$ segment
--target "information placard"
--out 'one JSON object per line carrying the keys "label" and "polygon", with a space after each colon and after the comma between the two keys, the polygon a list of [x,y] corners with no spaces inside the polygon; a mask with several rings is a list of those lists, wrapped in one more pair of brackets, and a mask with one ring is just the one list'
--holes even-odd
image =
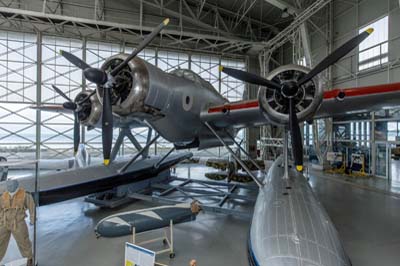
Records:
{"label": "information placard", "polygon": [[125,259],[124,266],[154,266],[155,262],[155,252],[141,247],[127,242],[125,244]]}

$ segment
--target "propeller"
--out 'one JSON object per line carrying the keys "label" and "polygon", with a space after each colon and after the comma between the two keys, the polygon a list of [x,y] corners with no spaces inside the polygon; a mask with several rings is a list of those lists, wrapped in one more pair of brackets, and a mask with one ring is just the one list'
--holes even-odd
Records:
{"label": "propeller", "polygon": [[320,73],[335,63],[365,40],[374,30],[370,28],[351,39],[338,48],[324,59],[299,80],[282,80],[280,84],[251,73],[244,71],[220,66],[220,70],[228,75],[240,80],[246,82],[266,87],[273,90],[280,90],[281,94],[286,98],[289,109],[289,129],[292,141],[292,149],[296,170],[300,172],[303,170],[303,143],[297,115],[296,112],[296,97],[301,86],[304,85]]}
{"label": "propeller", "polygon": [[[63,92],[56,86],[52,84],[52,88],[61,96],[67,100],[67,102],[63,103],[63,107],[66,109],[72,110],[74,114],[74,124],[73,137],[74,147],[73,145],[74,151],[74,155],[76,155],[77,154],[80,141],[80,126],[78,114],[78,107],[79,103],[77,104],[74,102]],[[84,101],[80,101],[80,103],[82,102]]]}
{"label": "propeller", "polygon": [[226,74],[239,80],[244,81],[249,83],[267,87],[273,89],[280,90],[282,86],[281,85],[269,80],[254,74],[244,71],[236,69],[220,66],[219,69],[222,72]]}
{"label": "propeller", "polygon": [[301,171],[303,170],[303,152],[302,137],[296,112],[296,104],[294,100],[294,98],[289,98],[289,128],[291,136],[292,142],[292,149],[296,170],[300,172]]}
{"label": "propeller", "polygon": [[306,83],[321,72],[326,69],[330,66],[334,64],[351,51],[355,48],[369,36],[374,30],[373,28],[370,28],[350,40],[338,48],[324,59],[299,81],[298,82],[298,87]]}
{"label": "propeller", "polygon": [[102,131],[103,157],[105,166],[110,163],[110,158],[112,145],[113,125],[113,118],[111,97],[112,89],[115,87],[116,83],[115,77],[127,66],[129,62],[141,52],[144,48],[148,46],[153,39],[159,34],[164,27],[168,25],[169,19],[167,18],[150,33],[127,58],[108,73],[101,69],[92,67],[71,53],[64,51],[59,52],[61,55],[74,65],[83,70],[83,73],[86,79],[103,88]]}

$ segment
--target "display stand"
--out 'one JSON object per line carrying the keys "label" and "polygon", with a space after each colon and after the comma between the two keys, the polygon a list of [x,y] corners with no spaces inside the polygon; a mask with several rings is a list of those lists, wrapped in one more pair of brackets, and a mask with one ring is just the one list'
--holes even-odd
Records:
{"label": "display stand", "polygon": [[[134,226],[132,229],[132,243],[139,246],[143,246],[146,245],[160,241],[162,241],[163,244],[167,246],[167,248],[159,250],[155,250],[156,255],[164,254],[165,253],[169,253],[169,256],[171,259],[175,257],[174,249],[173,228],[173,222],[174,221],[170,220],[170,225],[167,227],[163,228],[163,233],[161,237],[155,238],[150,239],[136,243],[136,237],[139,235],[143,235],[149,232],[144,232],[136,234],[136,231]],[[156,261],[155,265],[165,266],[169,265],[158,263]]]}

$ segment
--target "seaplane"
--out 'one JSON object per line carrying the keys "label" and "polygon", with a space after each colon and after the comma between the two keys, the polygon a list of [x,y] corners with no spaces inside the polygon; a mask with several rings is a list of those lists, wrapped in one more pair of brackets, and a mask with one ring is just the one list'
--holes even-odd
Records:
{"label": "seaplane", "polygon": [[[102,128],[103,158],[104,165],[90,171],[97,173],[107,171],[107,178],[80,181],[81,172],[73,176],[73,185],[53,184],[40,190],[40,194],[45,203],[56,202],[107,188],[111,185],[134,181],[126,174],[147,156],[146,151],[160,136],[172,143],[174,147],[162,158],[147,164],[146,171],[155,171],[169,156],[174,164],[191,155],[173,157],[172,152],[176,150],[197,149],[224,146],[258,186],[259,190],[252,220],[248,243],[249,265],[262,266],[303,265],[352,265],[342,246],[338,233],[323,207],[316,198],[303,173],[303,142],[299,124],[306,121],[352,113],[371,111],[398,106],[400,97],[400,83],[344,89],[338,88],[328,89],[321,85],[319,74],[354,49],[374,31],[369,29],[349,40],[311,69],[296,65],[286,65],[273,70],[265,77],[244,71],[221,66],[219,70],[239,80],[260,86],[257,99],[234,102],[228,102],[211,84],[189,69],[177,69],[167,73],[137,56],[161,31],[169,23],[167,18],[148,35],[131,54],[117,54],[108,58],[100,68],[93,68],[75,55],[66,51],[61,51],[62,56],[81,70],[87,80],[97,85],[96,89],[81,92],[72,100],[54,85],[55,90],[67,100],[63,105],[35,106],[39,110],[71,113],[75,118],[74,143],[76,148],[79,143],[79,127]],[[256,176],[232,149],[230,145],[238,145],[234,137],[241,128],[259,126],[267,124],[279,125],[285,129],[283,154],[262,177]],[[132,127],[146,125],[155,132],[144,147],[138,147],[138,153],[128,161],[121,164],[114,160],[112,145],[113,127],[124,127],[127,135]],[[289,159],[291,149],[293,164]],[[63,174],[71,176],[71,171]]]}

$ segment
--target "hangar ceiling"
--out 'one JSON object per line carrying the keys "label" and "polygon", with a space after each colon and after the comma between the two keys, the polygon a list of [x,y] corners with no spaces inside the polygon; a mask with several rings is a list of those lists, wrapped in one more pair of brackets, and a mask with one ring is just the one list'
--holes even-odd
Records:
{"label": "hangar ceiling", "polygon": [[48,34],[131,43],[136,43],[165,17],[171,18],[171,22],[168,28],[154,45],[174,48],[204,50],[209,52],[226,53],[245,53],[252,49],[262,49],[263,44],[275,36],[292,22],[295,15],[294,10],[300,11],[311,4],[319,1],[311,0],[180,0],[125,0],[34,0],[0,0],[0,29],[41,32]]}

